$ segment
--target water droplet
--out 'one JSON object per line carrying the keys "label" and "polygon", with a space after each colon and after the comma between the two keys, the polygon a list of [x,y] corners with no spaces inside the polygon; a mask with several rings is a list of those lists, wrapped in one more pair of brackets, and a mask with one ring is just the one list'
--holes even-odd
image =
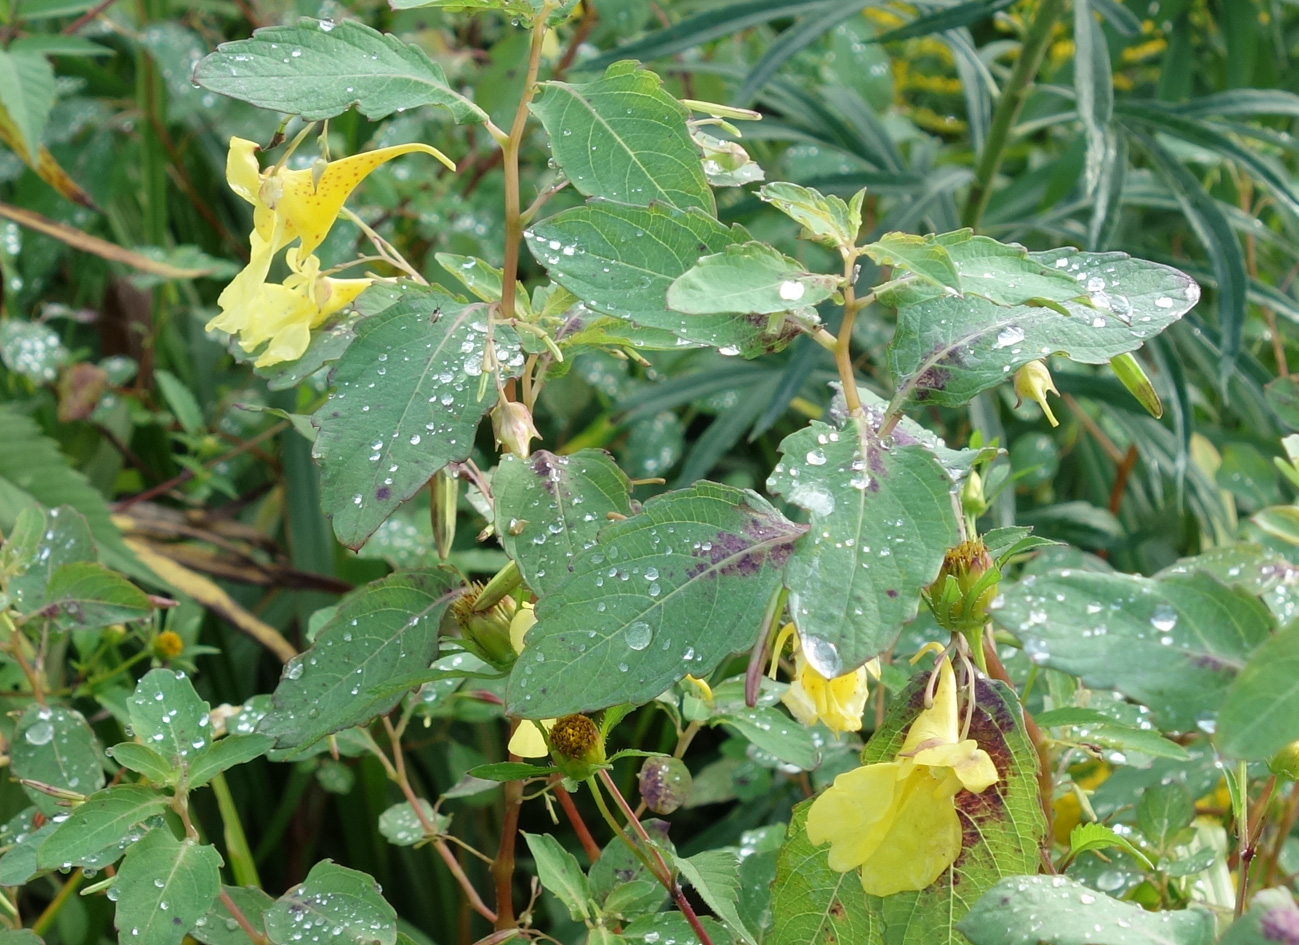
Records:
{"label": "water droplet", "polygon": [[624,635],[626,644],[631,650],[641,651],[648,647],[652,639],[653,633],[651,628],[646,622],[638,621],[627,626]]}

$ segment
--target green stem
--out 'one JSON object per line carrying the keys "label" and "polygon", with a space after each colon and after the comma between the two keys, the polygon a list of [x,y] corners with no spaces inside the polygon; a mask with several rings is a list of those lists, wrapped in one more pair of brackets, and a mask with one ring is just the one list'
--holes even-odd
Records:
{"label": "green stem", "polygon": [[975,173],[975,181],[969,193],[962,217],[963,225],[977,229],[990,199],[993,181],[999,170],[1015,124],[1050,43],[1053,28],[1065,9],[1067,0],[1042,0],[1021,47],[1019,57],[1001,94]]}
{"label": "green stem", "polygon": [[854,280],[857,254],[850,252],[844,252],[843,300],[843,315],[833,352],[847,408],[850,414],[857,414],[862,408],[857,390],[851,356],[851,342],[856,313],[859,307],[855,302],[854,295],[855,291]]}
{"label": "green stem", "polygon": [[73,871],[54,898],[33,924],[32,930],[36,935],[44,937],[57,918],[60,911],[67,901],[83,883],[84,877],[83,871],[79,868]]}
{"label": "green stem", "polygon": [[244,832],[237,808],[223,773],[219,773],[212,779],[211,784],[222,819],[227,858],[230,864],[236,884],[243,886],[261,886],[253,855]]}

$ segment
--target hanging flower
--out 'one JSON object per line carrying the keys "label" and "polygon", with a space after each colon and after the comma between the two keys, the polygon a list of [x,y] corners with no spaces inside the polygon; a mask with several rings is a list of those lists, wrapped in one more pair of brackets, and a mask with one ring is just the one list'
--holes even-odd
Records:
{"label": "hanging flower", "polygon": [[841,775],[813,804],[807,818],[807,836],[814,845],[829,843],[829,867],[842,873],[858,869],[866,893],[880,897],[903,891],[925,889],[954,863],[961,850],[962,833],[954,798],[963,789],[979,794],[1000,779],[990,756],[972,739],[960,739],[955,676],[949,659],[943,658],[931,707],[923,709],[912,724],[902,747],[893,761],[869,764]]}
{"label": "hanging flower", "polygon": [[[232,190],[254,207],[254,227],[250,237],[250,261],[219,296],[220,314],[205,327],[238,335],[241,348],[249,353],[266,344],[255,364],[260,367],[300,358],[309,344],[311,330],[352,302],[372,283],[370,279],[333,279],[320,275],[320,260],[313,253],[327,235],[351,192],[373,169],[398,156],[416,151],[431,154],[453,169],[454,165],[440,152],[425,144],[411,144],[375,150],[296,171],[277,167],[260,170],[254,142],[234,136],[227,156],[227,180]],[[267,276],[276,253],[295,240],[301,241],[285,255],[292,274],[281,284],[267,284]]]}
{"label": "hanging flower", "polygon": [[777,657],[783,649],[785,640],[792,637],[794,648],[794,676],[781,700],[801,724],[812,727],[819,721],[836,733],[861,730],[863,712],[869,695],[869,677],[880,679],[880,662],[878,657],[853,671],[833,678],[826,678],[810,665],[804,654],[793,625],[784,627],[777,639],[775,653]]}
{"label": "hanging flower", "polygon": [[1024,365],[1015,373],[1014,386],[1017,396],[1017,407],[1025,398],[1038,403],[1052,427],[1060,425],[1051,409],[1046,396],[1047,392],[1059,394],[1047,365],[1042,360],[1035,360]]}

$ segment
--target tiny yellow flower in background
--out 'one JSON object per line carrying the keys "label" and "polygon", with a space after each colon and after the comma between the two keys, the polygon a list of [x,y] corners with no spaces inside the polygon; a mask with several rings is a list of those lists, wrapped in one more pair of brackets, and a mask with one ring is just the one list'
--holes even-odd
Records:
{"label": "tiny yellow flower in background", "polygon": [[[555,718],[540,721],[526,720],[521,721],[510,738],[507,751],[521,758],[543,758],[549,756],[550,752],[543,731],[548,733],[555,724]],[[524,649],[526,633],[536,622],[532,603],[521,603],[510,623],[510,639],[516,654],[522,655]]]}
{"label": "tiny yellow flower in background", "polygon": [[[436,149],[424,144],[410,144],[380,149],[326,163],[321,167],[297,170],[272,167],[261,171],[256,157],[257,143],[233,136],[227,158],[227,180],[232,190],[254,207],[254,227],[250,237],[250,261],[217,299],[221,312],[205,326],[238,335],[241,348],[248,353],[266,345],[255,365],[262,367],[300,358],[310,342],[310,331],[355,300],[371,283],[371,279],[333,279],[320,275],[320,260],[313,254],[336,221],[348,196],[370,172],[393,158],[412,152],[429,153],[454,170],[454,164]],[[266,282],[275,253],[295,240],[301,241],[285,255],[291,272],[281,285]]]}
{"label": "tiny yellow flower in background", "polygon": [[776,658],[783,649],[785,640],[792,637],[794,645],[794,676],[781,700],[800,723],[812,727],[819,721],[836,733],[860,730],[865,706],[869,696],[869,677],[880,678],[880,663],[878,657],[851,672],[829,679],[808,664],[792,624],[782,629],[775,647]]}
{"label": "tiny yellow flower in background", "polygon": [[1038,404],[1053,428],[1059,425],[1047,401],[1047,391],[1059,395],[1047,366],[1042,360],[1035,360],[1024,365],[1015,373],[1014,388],[1018,397],[1017,406],[1025,399],[1030,399]]}
{"label": "tiny yellow flower in background", "polygon": [[943,657],[931,707],[923,709],[912,724],[903,745],[893,761],[865,765],[839,776],[811,806],[806,823],[808,839],[815,845],[829,843],[829,866],[840,873],[860,869],[862,888],[870,895],[885,896],[903,891],[925,889],[957,860],[963,838],[954,798],[963,789],[979,794],[1000,779],[991,757],[972,739],[960,739],[955,676],[949,659]]}

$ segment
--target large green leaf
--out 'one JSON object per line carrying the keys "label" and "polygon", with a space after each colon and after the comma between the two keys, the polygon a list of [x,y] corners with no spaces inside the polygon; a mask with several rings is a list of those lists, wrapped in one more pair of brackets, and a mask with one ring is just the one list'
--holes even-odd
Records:
{"label": "large green leaf", "polygon": [[312,868],[304,882],[285,893],[266,913],[264,918],[266,935],[274,945],[298,945],[313,935],[346,945],[395,945],[397,938],[396,913],[382,897],[378,886],[370,875],[343,867],[327,860],[318,863]]}
{"label": "large green leaf", "polygon": [[44,55],[34,52],[0,50],[0,114],[7,115],[17,132],[17,144],[26,149],[25,160],[34,166],[38,161],[42,134],[56,97],[54,70]]}
{"label": "large green leaf", "polygon": [[1264,761],[1287,744],[1299,738],[1299,623],[1294,623],[1267,641],[1255,651],[1225,693],[1219,713],[1216,739],[1221,752],[1229,757]]}
{"label": "large green leaf", "polygon": [[1155,579],[1132,575],[1063,570],[1029,578],[1002,591],[1002,606],[992,611],[995,621],[1017,636],[1033,662],[1079,676],[1089,688],[1115,690],[1150,707],[1165,730],[1213,729],[1215,715],[1229,685],[1254,651],[1269,639],[1274,622],[1266,607],[1249,592],[1225,586],[1203,572]]}
{"label": "large green leaf", "polygon": [[752,492],[701,481],[690,488],[657,496],[636,516],[610,525],[599,535],[599,543],[572,560],[572,576],[537,604],[538,623],[528,632],[526,649],[512,670],[507,690],[507,707],[510,713],[530,718],[552,717],[624,703],[648,702],[686,674],[706,675],[727,655],[750,646],[795,538],[802,530]]}
{"label": "large green leaf", "polygon": [[591,902],[592,896],[587,879],[576,859],[556,838],[548,834],[535,834],[524,832],[523,836],[536,864],[537,875],[541,886],[561,900],[574,921],[589,920],[592,916]]}
{"label": "large green leaf", "polygon": [[[953,799],[962,825],[963,847],[954,864],[932,885],[917,892],[903,892],[884,898],[865,895],[855,873],[838,874],[829,868],[825,848],[813,847],[805,834],[807,803],[797,806],[779,857],[771,907],[776,920],[771,945],[830,945],[847,941],[864,945],[956,945],[964,941],[952,928],[984,891],[1003,877],[1036,870],[1045,824],[1039,801],[1036,755],[1024,729],[1022,711],[1013,692],[1000,683],[978,680],[969,734],[991,756],[1001,779],[980,795],[962,791]],[[864,764],[891,760],[900,748],[909,727],[923,706],[926,674],[917,675],[895,701],[882,727],[872,737],[861,757]]]}
{"label": "large green leaf", "polygon": [[546,128],[555,160],[579,193],[647,207],[651,202],[663,202],[682,209],[694,207],[713,214],[716,206],[702,167],[700,152],[686,129],[687,109],[664,90],[658,76],[629,61],[611,65],[602,78],[583,84],[542,82],[540,96],[530,106]]}
{"label": "large green leaf", "polygon": [[[321,501],[341,542],[358,549],[381,523],[448,463],[463,460],[471,453],[476,426],[494,402],[493,396],[478,397],[487,338],[488,307],[482,304],[465,304],[439,289],[415,293],[359,324],[356,339],[341,357],[332,375],[334,392],[312,419],[319,431],[312,453],[321,466]],[[496,359],[504,376],[514,376],[524,363],[516,334],[506,325],[493,326]]]}
{"label": "large green leaf", "polygon": [[1215,921],[1211,913],[1199,906],[1183,911],[1149,912],[1137,905],[1122,902],[1092,890],[1069,877],[1027,876],[1009,877],[989,889],[957,927],[974,945],[1137,945],[1209,945],[1213,942]]}
{"label": "large green leaf", "polygon": [[732,314],[690,316],[669,310],[666,299],[670,284],[694,266],[701,256],[721,252],[728,244],[748,239],[741,230],[729,230],[701,210],[682,211],[662,204],[640,207],[594,199],[583,207],[573,208],[534,225],[527,233],[527,243],[534,256],[547,267],[550,277],[581,299],[586,308],[645,326],[670,331],[682,340],[752,357],[782,347],[794,336],[793,328],[769,334],[767,316]]}
{"label": "large green leaf", "polygon": [[960,540],[950,478],[928,448],[917,445],[902,446],[880,440],[866,418],[850,418],[842,430],[816,421],[785,439],[780,446],[782,457],[768,481],[768,490],[809,511],[810,529],[797,542],[785,570],[785,586],[790,590],[790,608],[809,662],[824,675],[831,678],[858,667],[891,644],[903,623],[916,615],[922,589],[936,579],[947,549]]}
{"label": "large green leaf", "polygon": [[389,710],[401,699],[402,691],[390,692],[394,680],[405,674],[426,670],[437,656],[439,622],[460,584],[451,574],[439,571],[397,573],[372,583],[346,599],[318,633],[311,649],[288,662],[274,694],[274,709],[262,719],[257,731],[275,738],[278,747],[303,749],[329,734],[367,722]]}
{"label": "large green leaf", "polygon": [[111,850],[113,860],[122,852],[122,845],[143,822],[167,809],[171,798],[154,789],[140,785],[124,784],[111,787],[92,796],[73,811],[39,847],[36,855],[40,868],[53,869],[87,865],[102,866],[102,854]]}
{"label": "large green leaf", "polygon": [[567,579],[573,557],[595,544],[598,531],[609,523],[609,512],[626,517],[632,514],[629,479],[603,450],[587,449],[566,456],[537,450],[528,460],[504,455],[492,479],[496,518],[495,531],[507,553],[515,561],[529,587],[541,597]]}
{"label": "large green leaf", "polygon": [[756,945],[752,932],[745,926],[738,913],[738,903],[740,892],[739,861],[735,852],[727,849],[714,849],[702,852],[690,857],[675,857],[674,861],[683,878],[690,884],[714,913],[725,922],[728,929],[749,945]]}
{"label": "large green leaf", "polygon": [[[57,705],[33,705],[26,709],[19,718],[10,746],[10,771],[13,777],[88,796],[104,786],[105,780],[95,736],[83,716],[75,710]],[[32,786],[24,784],[24,791],[42,813],[51,815],[65,808],[58,800]]]}
{"label": "large green leaf", "polygon": [[796,260],[761,242],[747,242],[727,246],[722,253],[702,257],[693,267],[673,282],[667,293],[667,304],[672,310],[691,315],[712,315],[722,313],[774,314],[822,302],[834,294],[839,277],[809,272]]}
{"label": "large green leaf", "polygon": [[60,565],[51,575],[36,613],[54,619],[62,626],[78,629],[91,629],[143,619],[154,610],[146,594],[124,578],[95,561],[77,561]]}
{"label": "large green leaf", "polygon": [[32,611],[44,597],[44,591],[55,570],[66,564],[77,562],[93,562],[96,558],[95,544],[85,517],[69,506],[61,506],[45,511],[35,505],[21,509],[0,551],[0,558],[10,575],[6,588],[16,609],[21,612]]}
{"label": "large green leaf", "polygon": [[889,351],[890,366],[898,382],[899,398],[944,405],[958,405],[1002,381],[1023,364],[1058,353],[1084,363],[1104,364],[1117,355],[1132,351],[1184,315],[1199,300],[1199,288],[1189,277],[1169,267],[1137,260],[1120,253],[1091,254],[1062,250],[1029,256],[1074,276],[1081,300],[1060,294],[1045,296],[1053,305],[999,305],[980,297],[943,297],[900,308],[897,329]]}
{"label": "large green leaf", "polygon": [[200,698],[185,673],[160,668],[151,671],[140,680],[127,704],[133,734],[143,744],[154,750],[175,769],[186,770],[192,759],[211,744],[212,733],[208,703]]}
{"label": "large green leaf", "polygon": [[207,912],[220,891],[220,855],[214,847],[189,840],[177,840],[167,828],[152,830],[129,849],[113,882],[110,897],[117,901],[116,923],[121,941],[149,945],[178,945]]}
{"label": "large green leaf", "polygon": [[354,106],[371,120],[424,105],[445,106],[458,123],[481,122],[487,117],[483,110],[448,85],[443,69],[418,48],[352,19],[338,21],[300,17],[296,25],[257,29],[251,38],[222,44],[195,67],[194,82],[213,91],[260,107],[316,120],[331,118]]}

